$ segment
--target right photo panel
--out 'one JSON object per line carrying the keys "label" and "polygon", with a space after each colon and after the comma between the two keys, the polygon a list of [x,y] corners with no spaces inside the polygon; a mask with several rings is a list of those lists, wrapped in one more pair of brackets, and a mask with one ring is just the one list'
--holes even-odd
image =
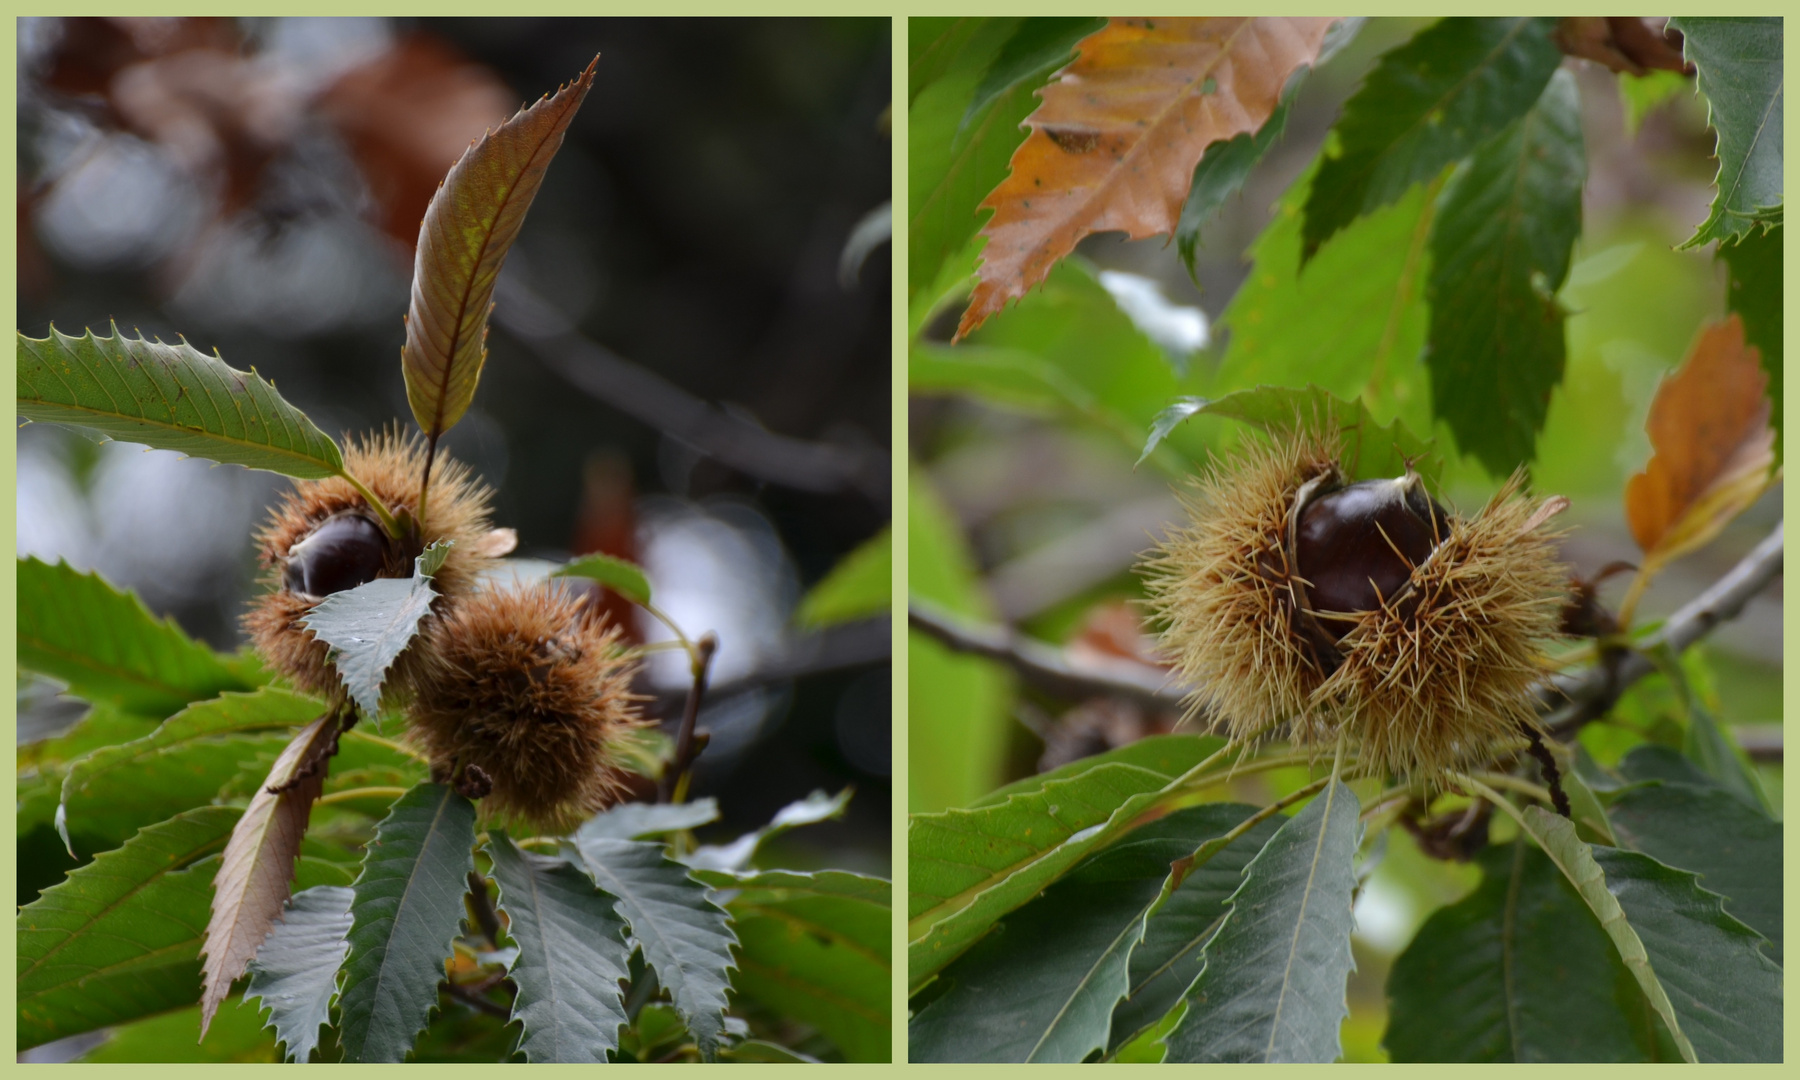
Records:
{"label": "right photo panel", "polygon": [[1783,1054],[1782,158],[1784,21],[1778,18],[1095,18],[915,18],[908,21],[908,629],[907,1052],[910,1062],[1781,1062]]}

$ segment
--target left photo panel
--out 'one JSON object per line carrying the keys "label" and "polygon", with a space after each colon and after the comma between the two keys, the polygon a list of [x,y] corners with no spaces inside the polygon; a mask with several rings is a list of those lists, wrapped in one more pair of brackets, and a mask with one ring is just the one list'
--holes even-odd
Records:
{"label": "left photo panel", "polygon": [[17,21],[17,1048],[18,1061],[877,1062],[891,1061],[890,356],[891,20],[885,19],[28,18]]}

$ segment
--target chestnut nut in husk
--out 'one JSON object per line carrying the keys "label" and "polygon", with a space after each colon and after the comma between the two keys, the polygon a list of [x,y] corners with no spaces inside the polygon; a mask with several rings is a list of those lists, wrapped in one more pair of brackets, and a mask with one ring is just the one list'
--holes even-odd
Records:
{"label": "chestnut nut in husk", "polygon": [[1149,615],[1159,628],[1162,651],[1189,687],[1190,717],[1204,711],[1235,738],[1285,737],[1302,748],[1326,753],[1341,743],[1356,755],[1358,771],[1442,782],[1449,772],[1474,766],[1539,726],[1533,698],[1545,645],[1557,638],[1566,575],[1544,522],[1566,503],[1525,495],[1523,473],[1513,475],[1478,514],[1451,515],[1431,497],[1411,467],[1399,478],[1350,483],[1339,434],[1326,431],[1288,431],[1250,442],[1233,458],[1216,462],[1181,495],[1190,521],[1171,532],[1144,565]]}

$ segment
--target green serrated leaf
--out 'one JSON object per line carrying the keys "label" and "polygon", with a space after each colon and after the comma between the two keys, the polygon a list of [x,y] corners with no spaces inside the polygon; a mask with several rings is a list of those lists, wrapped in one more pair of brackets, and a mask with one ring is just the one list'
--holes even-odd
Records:
{"label": "green serrated leaf", "polygon": [[1301,259],[1303,212],[1322,157],[1299,176],[1275,207],[1275,216],[1250,249],[1254,266],[1219,318],[1231,333],[1216,385],[1223,388],[1265,384],[1286,385],[1316,384],[1344,399],[1361,399],[1416,426],[1428,420],[1424,370],[1420,361],[1425,339],[1427,312],[1424,297],[1436,181],[1410,189],[1393,203],[1354,220],[1303,264]]}
{"label": "green serrated leaf", "polygon": [[553,96],[547,95],[474,142],[450,169],[425,212],[417,244],[412,289],[401,361],[409,403],[420,428],[434,441],[458,421],[472,402],[487,352],[486,339],[493,294],[500,270],[571,121],[592,85],[595,61]]}
{"label": "green serrated leaf", "polygon": [[1303,252],[1308,259],[1334,234],[1356,218],[1397,200],[1409,187],[1429,180],[1523,115],[1537,99],[1563,57],[1553,41],[1555,18],[1448,18],[1428,27],[1406,44],[1384,55],[1346,105],[1335,130],[1339,149],[1321,165],[1306,205]]}
{"label": "green serrated leaf", "polygon": [[1181,775],[1208,758],[1226,745],[1225,738],[1205,735],[1160,735],[1144,738],[1107,752],[1080,759],[1051,771],[1027,777],[998,789],[971,803],[968,810],[1004,803],[1010,797],[1040,790],[1050,782],[1070,779],[1105,765],[1114,763],[1130,765],[1157,773],[1171,780]]}
{"label": "green serrated leaf", "polygon": [[274,1036],[266,1031],[253,1010],[239,1011],[238,1002],[229,1002],[209,1031],[208,1037],[195,1046],[194,1032],[198,1029],[200,1009],[196,1006],[155,1015],[110,1029],[105,1042],[74,1060],[83,1064],[145,1065],[158,1063],[249,1064],[276,1063],[282,1060]]}
{"label": "green serrated leaf", "polygon": [[224,785],[248,766],[261,774],[292,737],[294,729],[317,719],[323,707],[317,699],[267,687],[247,694],[231,693],[187,707],[138,740],[99,749],[71,763],[64,777],[56,823],[67,844],[69,832],[122,842],[140,828],[178,812],[211,803]]}
{"label": "green serrated leaf", "polygon": [[733,890],[727,904],[739,942],[733,989],[781,1015],[811,1025],[836,1045],[848,1062],[883,1062],[891,1060],[891,977],[892,883],[848,872],[831,870],[812,873],[773,871],[736,875],[718,871],[696,871],[694,876],[714,886]]}
{"label": "green serrated leaf", "polygon": [[1581,192],[1586,173],[1578,95],[1572,74],[1557,72],[1535,105],[1518,121],[1476,152],[1442,197],[1432,234],[1432,267],[1428,289],[1431,312],[1428,357],[1434,415],[1449,424],[1461,449],[1481,461],[1491,475],[1503,477],[1533,458],[1552,392],[1562,379],[1566,349],[1563,309],[1554,297],[1567,276],[1571,248],[1581,228]]}
{"label": "green serrated leaf", "polygon": [[1776,459],[1781,460],[1783,427],[1783,228],[1751,230],[1735,243],[1720,244],[1719,257],[1726,262],[1729,270],[1728,306],[1743,319],[1747,343],[1758,348],[1768,380],[1767,390],[1771,406],[1771,424],[1777,432]]}
{"label": "green serrated leaf", "polygon": [[1749,18],[1680,18],[1670,18],[1669,27],[1684,34],[1683,57],[1696,66],[1699,87],[1709,101],[1709,122],[1717,134],[1715,196],[1708,217],[1681,247],[1690,248],[1715,240],[1743,237],[1756,227],[1779,223],[1783,197],[1783,20],[1779,17]]}
{"label": "green serrated leaf", "polygon": [[1340,1054],[1339,1028],[1348,1011],[1345,984],[1354,965],[1351,954],[1353,862],[1358,841],[1358,800],[1348,788],[1335,780],[1283,826],[1248,865],[1222,925],[1205,947],[1205,970],[1188,992],[1186,1016],[1165,1041],[1168,1061],[1334,1062]]}
{"label": "green serrated leaf", "polygon": [[[118,850],[102,853],[20,910],[18,919],[17,1046],[21,1050],[60,1038],[193,1004],[200,997],[200,949],[218,856],[241,813],[237,808],[208,807],[189,811],[142,830]],[[347,875],[330,864],[303,857],[296,876],[305,885],[343,881]]]}
{"label": "green serrated leaf", "polygon": [[1399,420],[1385,426],[1377,425],[1361,401],[1344,401],[1314,384],[1302,389],[1268,385],[1234,392],[1213,400],[1186,398],[1165,410],[1146,447],[1146,455],[1175,425],[1194,415],[1214,415],[1230,418],[1272,433],[1291,431],[1297,426],[1316,428],[1329,421],[1341,433],[1347,470],[1355,478],[1397,477],[1405,473],[1408,463],[1425,478],[1435,482],[1440,466],[1432,454],[1432,443],[1416,438]]}
{"label": "green serrated leaf", "polygon": [[[249,966],[250,982],[243,998],[260,1002],[254,1014],[268,1013],[267,1024],[273,1027],[289,1061],[306,1062],[318,1044],[320,1028],[329,1022],[330,1006],[335,999],[337,979],[348,945],[354,891],[346,886],[319,886],[293,894],[281,920],[277,922]],[[220,1015],[221,1022],[233,1011],[227,1008]]]}
{"label": "green serrated leaf", "polygon": [[[306,628],[332,648],[332,661],[364,716],[378,718],[383,686],[390,666],[411,643],[437,595],[426,567],[428,552],[415,560],[415,573],[409,578],[379,578],[328,596],[301,619]],[[441,553],[433,558],[441,565]]]}
{"label": "green serrated leaf", "polygon": [[403,1061],[436,1004],[445,964],[465,912],[466,877],[473,868],[475,807],[445,784],[420,784],[396,801],[367,848],[361,873],[354,884],[353,920],[340,1003],[340,1038],[347,1062]]}
{"label": "green serrated leaf", "polygon": [[1130,989],[1129,968],[1133,967],[1147,912],[1160,896],[1172,862],[1190,854],[1203,841],[1222,834],[1252,812],[1248,807],[1212,804],[1170,814],[1096,855],[1002,921],[995,931],[939,974],[938,983],[948,987],[916,1013],[909,1027],[909,1052],[913,1061],[1080,1061],[1108,1044],[1112,1016]]}
{"label": "green serrated leaf", "polygon": [[1241,823],[1252,808],[1227,804],[1209,804],[1179,812],[1136,832],[1114,850],[1123,850],[1167,835],[1180,838],[1189,850],[1172,852],[1166,848],[1156,849],[1157,856],[1170,855],[1169,863],[1209,846],[1215,849],[1185,875],[1180,884],[1148,918],[1142,940],[1131,956],[1128,997],[1114,1008],[1107,1052],[1116,1054],[1137,1035],[1154,1029],[1172,1012],[1182,1008],[1188,990],[1205,966],[1204,948],[1228,911],[1226,904],[1242,883],[1242,871],[1286,820],[1278,815],[1264,820],[1227,846],[1210,843]]}
{"label": "green serrated leaf", "polygon": [[[1646,1060],[1651,1047],[1643,1045],[1625,1010],[1644,1006],[1607,936],[1554,864],[1537,848],[1521,841],[1479,852],[1484,878],[1474,894],[1431,915],[1396,962],[1388,978],[1389,1025],[1383,1042],[1395,1062],[1621,1062]],[[1620,994],[1620,976],[1630,994]]]}
{"label": "green serrated leaf", "polygon": [[591,879],[567,861],[522,851],[502,832],[494,832],[484,848],[493,860],[493,876],[499,888],[498,906],[508,919],[508,932],[520,949],[508,972],[517,987],[512,1016],[524,1027],[519,1049],[531,1062],[606,1063],[608,1051],[618,1047],[620,1027],[628,1023],[619,981],[626,978],[630,949],[625,940],[625,925],[614,912],[614,899],[595,889]]}
{"label": "green serrated leaf", "polygon": [[1724,913],[1719,897],[1700,888],[1695,874],[1666,867],[1645,855],[1583,844],[1571,823],[1534,806],[1520,812],[1500,801],[1557,864],[1597,918],[1668,1030],[1683,1058],[1689,1061],[1779,1060],[1781,1055],[1780,1019],[1781,971],[1759,948],[1762,936]]}
{"label": "green serrated leaf", "polygon": [[909,876],[908,908],[909,985],[916,988],[976,942],[1002,917],[1025,903],[1084,858],[1122,834],[1170,781],[1159,773],[1129,765],[1109,764],[994,806],[911,817],[908,830]]}
{"label": "green serrated leaf", "polygon": [[300,478],[322,478],[343,473],[342,455],[335,443],[257,374],[230,369],[219,357],[205,355],[188,344],[122,338],[115,323],[108,337],[64,335],[53,328],[44,340],[18,334],[17,412],[28,419],[77,427],[115,439]]}
{"label": "green serrated leaf", "polygon": [[210,807],[188,812],[143,830],[119,849],[102,853],[20,911],[18,923],[18,1048],[23,1049],[72,1034],[194,1003],[199,994],[199,938],[208,916],[213,867],[241,811],[232,808]]}
{"label": "green serrated leaf", "polygon": [[579,577],[598,581],[633,603],[644,605],[651,601],[651,588],[647,577],[641,567],[624,559],[599,553],[579,557],[554,571],[551,577]]}
{"label": "green serrated leaf", "polygon": [[861,544],[838,562],[824,578],[810,589],[796,610],[795,621],[802,626],[817,628],[871,616],[890,608],[892,593],[892,526],[884,526],[875,536]]}
{"label": "green serrated leaf", "polygon": [[1614,801],[1609,812],[1622,846],[1643,852],[1665,865],[1701,874],[1701,887],[1724,898],[1725,911],[1768,939],[1766,950],[1779,965],[1783,958],[1782,893],[1782,825],[1751,808],[1725,790],[1657,780],[1625,789]]}
{"label": "green serrated leaf", "polygon": [[1283,135],[1293,99],[1309,67],[1300,67],[1290,78],[1275,109],[1260,128],[1207,146],[1197,165],[1174,233],[1178,254],[1198,288],[1195,263],[1202,227],[1229,198],[1240,191],[1254,168]]}
{"label": "green serrated leaf", "polygon": [[186,636],[172,621],[155,619],[135,594],[117,591],[96,574],[80,572],[64,563],[49,564],[31,556],[17,561],[19,667],[49,675],[67,684],[74,695],[123,710],[158,717],[167,716],[187,704],[229,691],[254,689],[255,683],[242,678],[222,657]]}
{"label": "green serrated leaf", "polygon": [[735,965],[730,951],[736,940],[724,911],[708,900],[706,887],[691,877],[686,867],[665,857],[661,844],[578,835],[573,845],[596,885],[619,900],[614,910],[624,918],[662,984],[668,988],[706,1060],[713,1059],[723,1033],[729,970]]}
{"label": "green serrated leaf", "polygon": [[720,812],[715,798],[707,797],[686,803],[622,803],[591,818],[580,827],[580,834],[617,839],[640,839],[698,828],[717,820]]}
{"label": "green serrated leaf", "polygon": [[695,869],[739,870],[749,866],[761,845],[793,828],[841,818],[847,807],[853,790],[846,787],[833,797],[821,791],[814,791],[804,798],[788,804],[776,813],[768,825],[744,834],[731,843],[723,845],[702,845],[681,859]]}

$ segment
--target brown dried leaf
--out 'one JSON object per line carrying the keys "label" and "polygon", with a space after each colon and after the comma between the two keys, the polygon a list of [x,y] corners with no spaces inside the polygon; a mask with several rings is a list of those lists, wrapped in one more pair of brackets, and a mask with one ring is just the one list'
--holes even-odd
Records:
{"label": "brown dried leaf", "polygon": [[1585,58],[1604,65],[1613,71],[1643,76],[1653,69],[1692,73],[1692,67],[1682,57],[1681,34],[1677,31],[1666,31],[1656,24],[1667,22],[1666,18],[1654,20],[1636,17],[1565,17],[1559,23],[1555,36],[1556,44],[1565,54]]}
{"label": "brown dried leaf", "polygon": [[1209,144],[1258,130],[1270,116],[1291,73],[1315,61],[1332,18],[1117,18],[1078,45],[1079,57],[1040,93],[1042,105],[1026,120],[1033,130],[1011,159],[1011,174],[981,205],[996,212],[981,231],[987,242],[976,288],[956,334],[959,339],[1034,285],[1087,234],[1118,229],[1137,239],[1174,230],[1197,162]]}
{"label": "brown dried leaf", "polygon": [[279,756],[233,830],[215,876],[212,911],[203,946],[202,1040],[218,1007],[261,946],[289,895],[296,861],[312,804],[321,792],[330,757],[336,752],[339,722],[335,714],[327,714],[303,729]]}
{"label": "brown dried leaf", "polygon": [[569,125],[592,84],[597,57],[575,81],[518,114],[471,145],[452,168],[430,203],[420,228],[402,364],[410,404],[419,426],[433,440],[458,421],[472,401],[486,355],[486,338],[493,291],[503,263]]}
{"label": "brown dried leaf", "polygon": [[1627,517],[1650,570],[1711,541],[1729,521],[1751,505],[1770,484],[1774,437],[1759,350],[1746,344],[1742,322],[1737,314],[1705,328],[1684,363],[1659,385],[1645,426],[1655,451],[1645,470],[1629,479],[1625,491]]}

